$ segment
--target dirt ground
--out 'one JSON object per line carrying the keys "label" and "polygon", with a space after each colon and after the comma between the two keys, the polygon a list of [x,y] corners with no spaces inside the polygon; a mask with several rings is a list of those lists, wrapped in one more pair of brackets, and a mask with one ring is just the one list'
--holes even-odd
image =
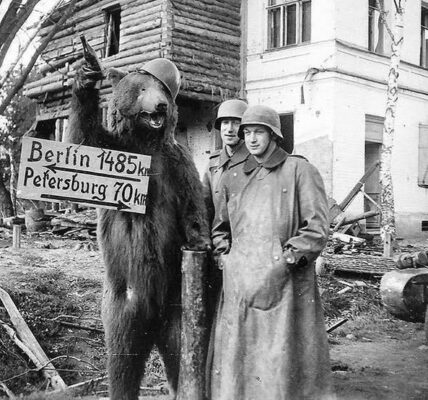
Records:
{"label": "dirt ground", "polygon": [[[21,249],[11,249],[12,239],[10,230],[0,228],[0,287],[8,291],[36,337],[64,380],[69,385],[105,376],[106,357],[100,317],[100,307],[102,292],[103,266],[95,239],[84,230],[69,236],[56,236],[49,232],[31,236],[23,234]],[[330,271],[319,280],[325,308],[327,326],[345,317],[349,320],[329,335],[334,382],[338,399],[350,400],[371,399],[428,399],[428,347],[425,341],[423,324],[400,321],[388,314],[382,306],[379,295],[379,280],[352,276],[338,277]],[[69,395],[46,395],[46,381],[26,357],[15,345],[0,326],[0,397],[12,393],[34,400],[48,398],[64,399],[79,395],[86,399],[101,399],[107,396],[105,381]],[[145,394],[157,399],[165,398],[166,386],[161,363],[155,351],[148,363],[146,377],[142,384]],[[9,323],[8,313],[0,304],[0,320]],[[345,293],[337,294],[344,287],[344,281],[353,286]],[[81,325],[88,329],[83,329],[68,324]]]}

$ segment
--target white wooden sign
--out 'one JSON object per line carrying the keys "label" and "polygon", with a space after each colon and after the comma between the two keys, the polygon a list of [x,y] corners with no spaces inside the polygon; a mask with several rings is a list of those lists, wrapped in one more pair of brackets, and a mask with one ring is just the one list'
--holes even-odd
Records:
{"label": "white wooden sign", "polygon": [[86,146],[33,138],[24,137],[22,141],[22,148],[18,182],[18,197],[28,199],[56,202],[65,200],[91,206],[144,214],[146,210],[146,201],[148,186],[151,157],[143,155]]}

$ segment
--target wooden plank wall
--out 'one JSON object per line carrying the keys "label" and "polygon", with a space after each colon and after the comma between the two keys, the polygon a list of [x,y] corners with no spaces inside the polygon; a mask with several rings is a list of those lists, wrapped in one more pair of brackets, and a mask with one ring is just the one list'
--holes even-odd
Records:
{"label": "wooden plank wall", "polygon": [[[25,95],[41,100],[40,108],[43,118],[52,118],[67,115],[68,111],[72,80],[74,73],[73,64],[82,58],[82,48],[79,35],[84,34],[89,43],[97,52],[105,68],[117,67],[127,69],[131,69],[140,65],[151,59],[162,56],[162,17],[164,10],[165,0],[83,0],[78,2],[76,11],[73,17],[55,36],[44,52],[42,57],[45,63],[40,69],[44,76],[37,81],[27,84],[25,88]],[[121,19],[120,48],[118,54],[104,58],[105,17],[104,13],[105,9],[119,4],[121,8]],[[104,103],[111,90],[108,82],[103,82],[101,90],[101,96]],[[51,28],[51,24],[42,28],[41,37],[46,36]]]}
{"label": "wooden plank wall", "polygon": [[173,19],[171,36],[172,40],[171,53],[171,60],[175,62],[184,75],[185,79],[182,92],[186,93],[189,97],[204,98],[212,100],[214,96],[221,99],[237,97],[240,89],[240,45],[241,41],[240,20],[240,0],[174,0],[171,7]]}
{"label": "wooden plank wall", "polygon": [[[79,35],[84,34],[91,45],[97,51],[105,68],[116,67],[131,70],[156,57],[166,57],[176,62],[184,77],[182,95],[200,100],[219,101],[224,98],[234,97],[239,90],[240,8],[240,0],[113,0],[82,0],[77,3],[76,13],[55,36],[41,57],[46,62],[41,68],[42,78],[25,86],[25,94],[40,101],[40,117],[44,119],[66,116],[68,112],[72,80],[74,73],[73,64],[83,57]],[[104,59],[105,9],[117,5],[121,7],[120,47],[119,53]],[[112,90],[106,80],[101,86],[101,96],[105,107],[107,97]],[[46,36],[56,18],[55,15],[50,23],[41,30],[41,37]]]}

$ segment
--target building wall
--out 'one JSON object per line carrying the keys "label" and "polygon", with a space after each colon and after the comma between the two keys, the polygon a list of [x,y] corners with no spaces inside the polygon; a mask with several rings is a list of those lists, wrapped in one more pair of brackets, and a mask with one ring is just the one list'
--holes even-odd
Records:
{"label": "building wall", "polygon": [[179,103],[179,114],[176,132],[176,137],[177,141],[187,147],[191,153],[197,169],[201,177],[208,163],[209,156],[214,150],[215,137],[216,132],[213,126],[215,115],[215,104],[210,102],[199,102],[191,100],[181,100]]}
{"label": "building wall", "polygon": [[[266,51],[267,36],[266,9],[267,1],[248,0],[247,61],[246,93],[250,104],[264,103],[271,106],[279,112],[294,112],[295,152],[306,156],[320,171],[324,179],[328,194],[340,203],[365,172],[365,127],[366,115],[384,117],[386,100],[386,80],[389,68],[389,56],[368,52],[368,0],[312,0],[312,18],[311,43],[304,44]],[[392,162],[397,228],[399,235],[405,237],[428,235],[421,231],[421,220],[428,220],[428,189],[417,186],[419,124],[428,122],[428,71],[418,67],[420,47],[420,0],[408,2],[405,17],[405,38],[402,50],[402,62],[399,79],[400,89],[396,121],[396,134]],[[364,201],[363,196],[359,193],[346,212],[352,214],[363,213]],[[391,8],[392,0],[385,0],[387,9]],[[386,38],[385,49],[389,49],[390,40]],[[393,12],[388,13],[390,24]],[[303,86],[304,102],[301,96]]]}

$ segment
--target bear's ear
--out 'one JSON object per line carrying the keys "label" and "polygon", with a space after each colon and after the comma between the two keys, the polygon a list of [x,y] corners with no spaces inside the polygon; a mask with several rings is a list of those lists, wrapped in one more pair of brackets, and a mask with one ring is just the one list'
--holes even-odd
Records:
{"label": "bear's ear", "polygon": [[117,85],[122,78],[127,75],[127,72],[123,71],[119,69],[114,68],[110,68],[107,72],[107,77],[111,84],[113,88]]}

